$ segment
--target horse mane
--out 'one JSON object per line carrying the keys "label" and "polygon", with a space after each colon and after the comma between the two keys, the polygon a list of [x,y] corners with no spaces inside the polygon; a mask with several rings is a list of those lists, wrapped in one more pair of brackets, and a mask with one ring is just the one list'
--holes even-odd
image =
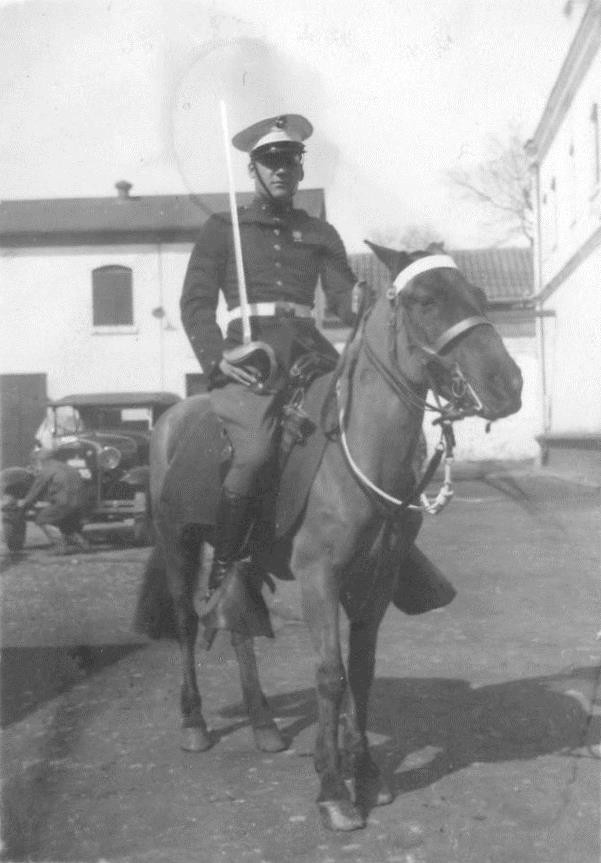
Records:
{"label": "horse mane", "polygon": [[363,293],[360,304],[353,327],[346,340],[345,345],[331,377],[330,383],[322,407],[320,418],[320,424],[326,435],[332,435],[338,431],[339,421],[337,406],[337,389],[340,388],[343,402],[346,408],[350,394],[350,383],[360,347],[362,331],[375,302],[375,294],[370,290]]}

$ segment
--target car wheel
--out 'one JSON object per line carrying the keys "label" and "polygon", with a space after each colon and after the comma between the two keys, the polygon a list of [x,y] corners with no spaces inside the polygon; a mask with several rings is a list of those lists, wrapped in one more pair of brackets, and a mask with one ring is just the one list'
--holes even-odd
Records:
{"label": "car wheel", "polygon": [[134,526],[133,528],[135,545],[140,546],[149,546],[154,544],[154,531],[151,519],[145,514],[134,517]]}
{"label": "car wheel", "polygon": [[16,509],[17,499],[12,502],[7,503],[5,496],[2,509],[2,529],[3,539],[10,552],[17,552],[23,549],[25,542],[27,524],[25,514]]}

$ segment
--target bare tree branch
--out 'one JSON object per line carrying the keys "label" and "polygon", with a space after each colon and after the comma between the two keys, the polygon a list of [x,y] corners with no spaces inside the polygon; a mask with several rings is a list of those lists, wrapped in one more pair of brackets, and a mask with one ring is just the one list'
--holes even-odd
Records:
{"label": "bare tree branch", "polygon": [[524,145],[525,143],[518,129],[510,128],[506,141],[492,139],[490,145],[490,157],[483,162],[468,169],[460,168],[449,171],[447,175],[448,180],[462,192],[465,197],[483,205],[496,219],[499,230],[503,232],[503,240],[520,233],[532,243],[533,235],[533,216],[531,192],[531,176],[528,157]]}

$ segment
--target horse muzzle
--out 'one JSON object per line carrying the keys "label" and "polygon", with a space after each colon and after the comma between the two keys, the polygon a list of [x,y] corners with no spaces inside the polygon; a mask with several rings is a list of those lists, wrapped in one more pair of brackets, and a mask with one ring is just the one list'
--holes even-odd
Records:
{"label": "horse muzzle", "polygon": [[468,384],[469,388],[481,404],[476,414],[488,420],[495,420],[512,415],[520,410],[522,404],[521,397],[523,382],[521,373],[516,366],[514,371],[509,375],[496,374],[491,376],[479,387]]}
{"label": "horse muzzle", "polygon": [[440,392],[449,401],[444,415],[451,420],[457,420],[472,416],[478,416],[491,421],[510,415],[518,411],[521,406],[522,377],[518,368],[514,363],[510,374],[492,374],[481,380],[471,382],[464,373],[457,362],[446,367],[446,374],[441,381],[440,369],[432,375]]}

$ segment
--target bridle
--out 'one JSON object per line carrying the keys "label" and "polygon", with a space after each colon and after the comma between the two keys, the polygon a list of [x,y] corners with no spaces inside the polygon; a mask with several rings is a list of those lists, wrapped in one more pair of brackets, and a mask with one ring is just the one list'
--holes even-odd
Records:
{"label": "bridle", "polygon": [[[467,416],[476,415],[482,411],[483,405],[457,363],[448,364],[442,353],[451,342],[481,325],[494,326],[486,317],[471,315],[449,326],[431,346],[420,344],[416,346],[429,358],[425,368],[436,404],[429,403],[403,371],[398,360],[397,337],[400,324],[400,295],[413,279],[427,271],[444,268],[459,269],[449,255],[437,254],[419,258],[401,271],[386,294],[391,307],[388,323],[388,364],[382,361],[368,339],[365,325],[374,304],[366,308],[361,319],[361,343],[368,361],[405,405],[416,410],[437,412],[438,416],[433,423],[441,426],[441,438],[423,475],[410,497],[402,501],[377,487],[360,469],[351,455],[345,433],[346,405],[340,405],[340,379],[337,383],[340,435],[342,447],[352,472],[364,487],[386,506],[396,509],[415,509],[432,514],[439,513],[452,497],[451,468],[455,441],[452,423]],[[451,399],[444,405],[436,382],[428,367],[432,363],[440,364],[450,375]],[[443,485],[435,500],[430,502],[424,491],[445,454],[445,473]],[[419,505],[411,502],[417,499],[422,500]]]}

